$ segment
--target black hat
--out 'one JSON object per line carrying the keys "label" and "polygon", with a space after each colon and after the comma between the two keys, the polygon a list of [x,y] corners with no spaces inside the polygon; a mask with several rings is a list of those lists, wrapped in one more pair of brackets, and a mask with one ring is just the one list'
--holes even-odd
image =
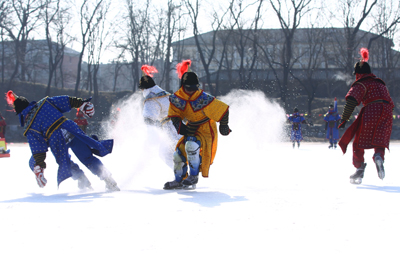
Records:
{"label": "black hat", "polygon": [[139,85],[139,89],[147,89],[155,86],[156,85],[154,81],[150,76],[146,75],[145,75],[141,77]]}
{"label": "black hat", "polygon": [[13,104],[14,104],[14,108],[16,112],[16,114],[20,114],[25,108],[29,106],[29,102],[25,97],[21,96],[20,96],[16,98]]}
{"label": "black hat", "polygon": [[371,73],[371,69],[368,63],[362,60],[359,60],[354,66],[354,68],[353,75],[358,74],[369,74]]}
{"label": "black hat", "polygon": [[182,77],[181,82],[181,86],[190,91],[194,91],[198,90],[199,86],[199,80],[197,74],[193,72],[185,72]]}

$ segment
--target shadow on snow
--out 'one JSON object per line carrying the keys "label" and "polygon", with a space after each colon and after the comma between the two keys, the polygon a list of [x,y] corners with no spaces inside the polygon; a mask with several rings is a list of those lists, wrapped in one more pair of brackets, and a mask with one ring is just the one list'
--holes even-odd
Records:
{"label": "shadow on snow", "polygon": [[365,189],[370,190],[381,191],[389,193],[400,193],[400,186],[383,186],[367,185],[363,185],[356,188],[361,189]]}
{"label": "shadow on snow", "polygon": [[80,203],[91,202],[95,199],[100,198],[110,198],[112,197],[102,196],[107,193],[101,192],[97,193],[87,192],[89,193],[75,194],[65,193],[50,195],[44,195],[40,193],[29,193],[27,197],[18,198],[9,200],[0,201],[0,203],[14,203],[18,202],[25,203],[64,203],[68,202],[73,203]]}

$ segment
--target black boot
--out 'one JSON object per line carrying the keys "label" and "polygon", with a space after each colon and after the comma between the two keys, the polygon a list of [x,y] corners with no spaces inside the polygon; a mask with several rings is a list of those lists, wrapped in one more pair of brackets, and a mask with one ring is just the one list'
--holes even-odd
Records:
{"label": "black boot", "polygon": [[362,179],[364,176],[364,174],[365,168],[367,164],[365,163],[363,163],[361,167],[357,168],[356,172],[352,175],[350,177],[350,183],[355,184],[361,184],[362,180]]}

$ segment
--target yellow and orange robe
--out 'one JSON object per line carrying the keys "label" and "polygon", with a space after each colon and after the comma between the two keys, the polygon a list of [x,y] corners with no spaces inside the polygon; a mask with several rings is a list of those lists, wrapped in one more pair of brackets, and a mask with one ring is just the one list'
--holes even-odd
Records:
{"label": "yellow and orange robe", "polygon": [[[199,127],[194,135],[201,143],[200,154],[202,161],[199,170],[202,174],[203,177],[208,177],[210,164],[212,164],[216,154],[217,148],[218,135],[216,122],[219,122],[228,110],[229,106],[223,102],[217,99],[213,96],[206,93],[202,90],[198,90],[192,95],[187,94],[182,87],[170,97],[170,104],[168,113],[168,117],[178,117],[192,125],[198,125]],[[177,144],[176,149],[179,149],[183,156],[187,157],[185,150],[185,137],[182,137]]]}

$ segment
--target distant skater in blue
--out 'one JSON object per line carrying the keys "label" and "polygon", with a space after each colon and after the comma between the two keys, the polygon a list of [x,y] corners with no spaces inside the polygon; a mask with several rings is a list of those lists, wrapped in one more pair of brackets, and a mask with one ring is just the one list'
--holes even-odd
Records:
{"label": "distant skater in blue", "polygon": [[329,105],[329,110],[325,116],[324,119],[325,123],[326,121],[325,127],[326,133],[326,137],[329,141],[330,142],[329,149],[333,148],[336,149],[337,147],[337,143],[339,139],[339,134],[338,125],[340,121],[341,118],[337,111],[337,100],[335,97],[334,105]]}
{"label": "distant skater in blue", "polygon": [[293,143],[293,148],[295,148],[296,141],[299,149],[300,146],[300,142],[303,140],[301,124],[309,124],[310,126],[314,125],[312,123],[308,123],[302,115],[301,117],[297,108],[294,108],[293,114],[289,116],[288,121],[288,122],[292,124],[291,135],[291,137],[290,138]]}

